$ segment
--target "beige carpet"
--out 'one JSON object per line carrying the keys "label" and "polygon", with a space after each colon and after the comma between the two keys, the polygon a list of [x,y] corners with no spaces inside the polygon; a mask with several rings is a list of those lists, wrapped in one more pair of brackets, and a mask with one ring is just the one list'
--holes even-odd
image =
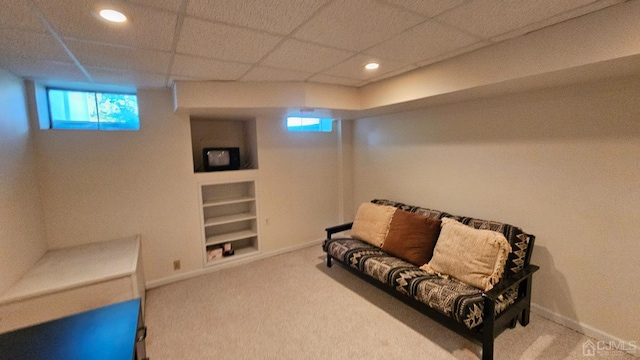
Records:
{"label": "beige carpet", "polygon": [[[148,291],[146,300],[147,346],[148,355],[152,360],[173,359],[453,359],[479,359],[481,347],[443,327],[381,290],[348,272],[338,264],[328,269],[324,263],[324,254],[319,245],[208,274]],[[582,345],[590,338],[533,314],[529,326],[506,331],[495,340],[495,359],[584,359]],[[597,356],[635,360],[633,356],[618,351]]]}

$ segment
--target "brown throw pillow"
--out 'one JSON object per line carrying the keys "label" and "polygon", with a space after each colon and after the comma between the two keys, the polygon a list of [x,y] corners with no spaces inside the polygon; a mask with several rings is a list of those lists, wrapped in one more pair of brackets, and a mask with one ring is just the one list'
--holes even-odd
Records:
{"label": "brown throw pillow", "polygon": [[387,236],[381,248],[390,254],[407,261],[417,266],[425,265],[432,257],[434,248],[440,232],[441,221],[438,219],[431,218],[401,210],[397,210],[393,216]]}

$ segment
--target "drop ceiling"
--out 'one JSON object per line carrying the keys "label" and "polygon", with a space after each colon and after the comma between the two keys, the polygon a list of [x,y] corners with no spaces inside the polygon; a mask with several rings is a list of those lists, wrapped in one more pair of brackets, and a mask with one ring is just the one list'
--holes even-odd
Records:
{"label": "drop ceiling", "polygon": [[[177,80],[258,82],[269,81],[286,81],[344,85],[359,87],[420,68],[617,4],[624,0],[216,0],[133,0],[125,1],[59,0],[0,0],[0,66],[20,77],[50,83],[89,83],[147,88],[169,87]],[[106,6],[119,10],[128,16],[126,24],[111,24],[97,18],[94,13]],[[381,64],[376,71],[367,71],[362,67],[371,60]]]}

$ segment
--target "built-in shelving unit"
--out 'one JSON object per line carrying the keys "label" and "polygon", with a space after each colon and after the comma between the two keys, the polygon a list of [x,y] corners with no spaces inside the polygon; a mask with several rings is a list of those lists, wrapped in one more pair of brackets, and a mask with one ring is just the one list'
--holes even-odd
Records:
{"label": "built-in shelving unit", "polygon": [[203,148],[230,147],[236,147],[239,149],[240,161],[240,170],[258,169],[257,145],[256,126],[255,119],[235,120],[216,119],[197,117],[191,117],[190,120],[192,149],[194,172],[199,173],[206,172],[203,163]]}
{"label": "built-in shelving unit", "polygon": [[[231,182],[221,182],[200,184],[202,227],[204,243],[204,259],[205,265],[215,265],[257,254],[259,250],[257,213],[256,180],[242,180]],[[229,256],[217,256],[226,246],[233,250],[234,254]]]}

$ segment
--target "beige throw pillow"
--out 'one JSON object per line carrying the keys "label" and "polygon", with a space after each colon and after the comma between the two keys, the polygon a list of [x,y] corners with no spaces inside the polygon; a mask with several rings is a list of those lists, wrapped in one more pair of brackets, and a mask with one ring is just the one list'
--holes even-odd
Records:
{"label": "beige throw pillow", "polygon": [[378,205],[371,203],[362,203],[357,210],[354,222],[351,231],[351,236],[371,244],[377,247],[381,247],[387,235],[392,217],[396,210],[394,206]]}
{"label": "beige throw pillow", "polygon": [[450,276],[484,291],[489,291],[501,279],[508,255],[511,251],[511,247],[504,235],[498,232],[487,230],[479,230],[463,224],[453,219],[443,218],[441,232],[435,247],[433,257],[429,262],[420,268],[430,273]]}

